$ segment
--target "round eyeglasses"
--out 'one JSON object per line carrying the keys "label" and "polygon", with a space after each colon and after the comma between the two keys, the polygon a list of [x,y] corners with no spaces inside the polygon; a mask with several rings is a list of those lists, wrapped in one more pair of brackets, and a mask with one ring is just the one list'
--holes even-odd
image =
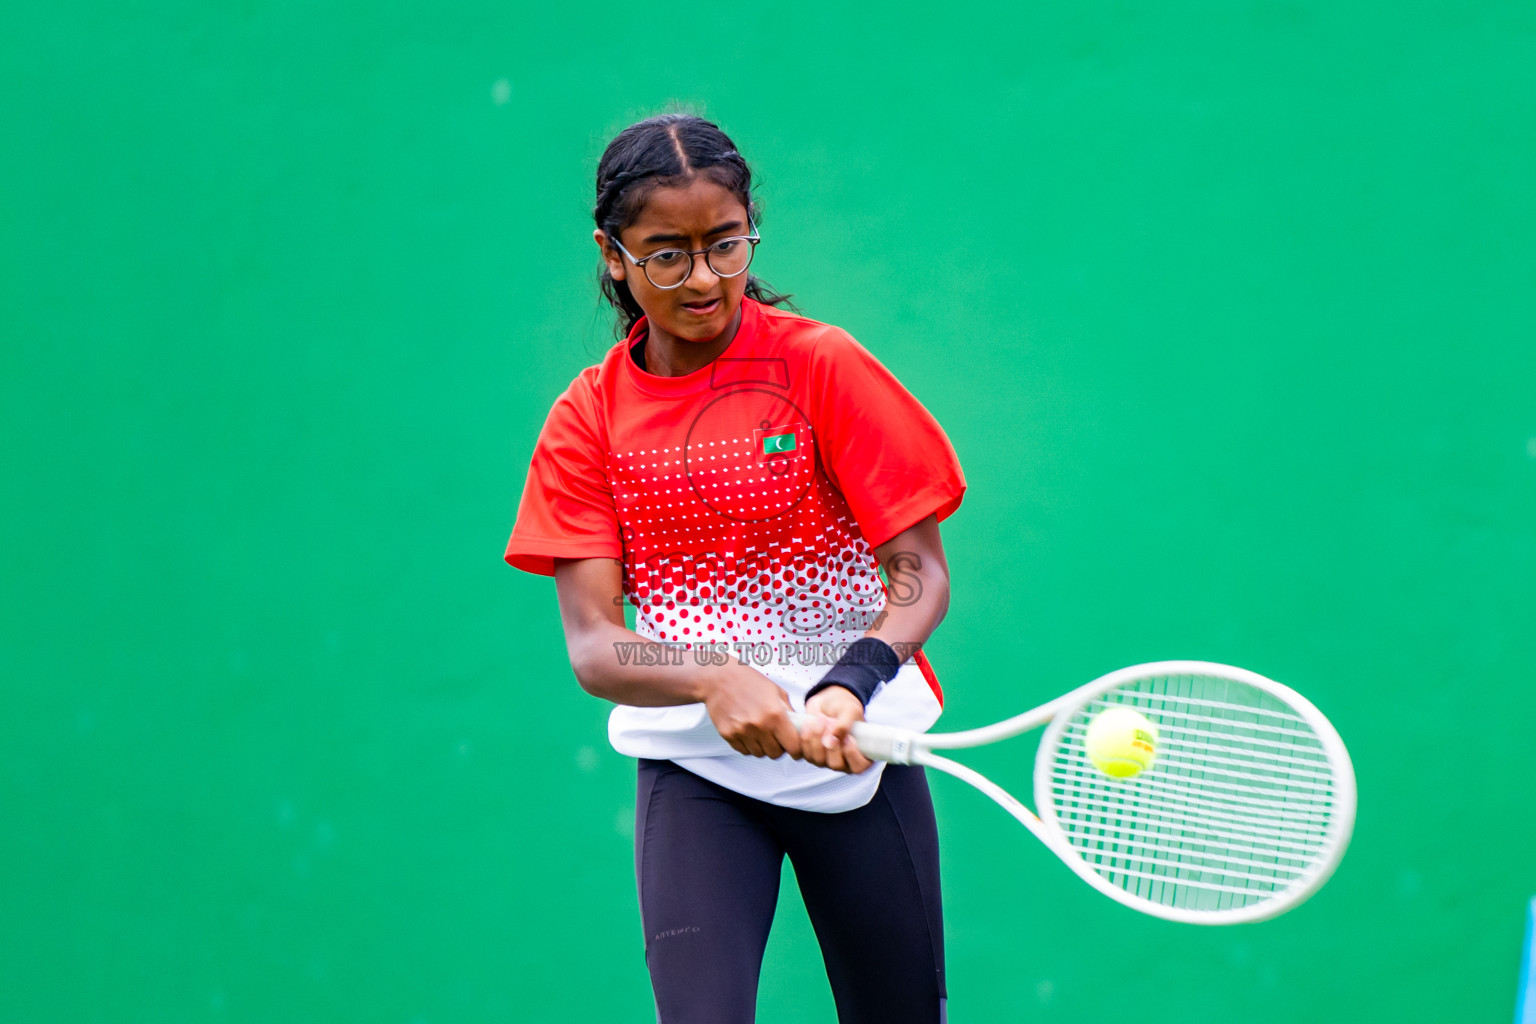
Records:
{"label": "round eyeglasses", "polygon": [[750,235],[724,237],[701,250],[664,249],[638,259],[631,255],[612,234],[608,236],[613,245],[637,268],[641,269],[652,286],[664,290],[677,289],[692,275],[695,257],[702,255],[711,271],[720,278],[733,278],[745,272],[751,263],[756,245],[762,240],[749,218]]}

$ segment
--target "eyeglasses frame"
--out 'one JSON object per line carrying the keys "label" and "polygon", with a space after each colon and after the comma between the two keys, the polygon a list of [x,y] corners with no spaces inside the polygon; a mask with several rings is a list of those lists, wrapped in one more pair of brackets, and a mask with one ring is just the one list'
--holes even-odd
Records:
{"label": "eyeglasses frame", "polygon": [[[641,269],[650,285],[660,290],[674,290],[681,287],[692,277],[695,265],[694,258],[703,255],[711,272],[723,279],[730,279],[741,275],[750,268],[756,245],[761,242],[761,237],[749,214],[748,219],[750,234],[724,237],[701,250],[663,249],[636,260],[612,233],[607,233],[608,240],[637,268]],[[715,246],[725,242],[739,239],[748,243],[751,249],[747,263],[741,270],[729,275],[720,274],[708,260],[708,253]],[[650,260],[669,253],[682,253],[690,258],[688,272],[674,285],[659,285],[650,278],[645,266]]]}

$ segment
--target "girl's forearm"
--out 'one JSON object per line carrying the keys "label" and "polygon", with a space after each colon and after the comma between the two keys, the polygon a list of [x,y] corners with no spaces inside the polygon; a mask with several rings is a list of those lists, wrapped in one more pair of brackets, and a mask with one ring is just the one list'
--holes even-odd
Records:
{"label": "girl's forearm", "polygon": [[924,572],[918,579],[922,585],[921,595],[911,599],[910,603],[897,603],[894,598],[888,596],[886,609],[865,635],[883,641],[897,651],[903,662],[926,643],[946,615],[949,601],[949,581],[946,573],[940,571]]}
{"label": "girl's forearm", "polygon": [[646,639],[630,629],[608,622],[591,623],[579,636],[568,638],[568,649],[572,666],[582,688],[592,695],[620,704],[645,707],[660,707],[705,702],[721,668],[713,664],[701,665],[683,648]]}
{"label": "girl's forearm", "polygon": [[947,565],[936,520],[929,517],[879,546],[876,553],[888,579],[885,610],[865,635],[883,641],[897,651],[903,662],[928,640],[945,616],[949,605],[950,587]]}

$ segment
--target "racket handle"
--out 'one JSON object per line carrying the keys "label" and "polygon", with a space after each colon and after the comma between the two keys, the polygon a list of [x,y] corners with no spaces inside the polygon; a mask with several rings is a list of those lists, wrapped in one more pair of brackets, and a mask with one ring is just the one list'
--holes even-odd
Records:
{"label": "racket handle", "polygon": [[[917,752],[914,740],[917,734],[909,730],[866,722],[854,722],[851,733],[861,752],[868,758],[895,764],[911,764],[913,755]],[[801,712],[790,712],[790,719],[796,730],[801,729],[811,716]]]}

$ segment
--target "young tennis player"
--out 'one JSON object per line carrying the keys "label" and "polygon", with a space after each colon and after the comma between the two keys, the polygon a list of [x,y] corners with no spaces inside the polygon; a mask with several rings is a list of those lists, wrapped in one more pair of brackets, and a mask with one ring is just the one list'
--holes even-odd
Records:
{"label": "young tennis player", "polygon": [[[636,866],[645,949],[659,1021],[669,1024],[750,1023],[784,857],[789,857],[822,950],[841,1022],[929,1024],[946,1019],[937,833],[923,769],[868,762],[848,734],[860,719],[925,730],[940,714],[942,691],[919,649],[946,613],[950,585],[937,523],[959,507],[965,485],[954,451],[936,421],[876,359],[842,330],[782,310],[783,299],[747,273],[759,237],[749,167],[725,133],[699,116],[667,114],[632,124],[610,143],[598,164],[594,235],[604,266],[602,285],[628,334],[555,402],[537,443],[505,559],[516,568],[554,576],[569,656],[582,688],[615,704],[608,731],[614,748],[638,759]],[[809,713],[798,732],[789,713]]]}

